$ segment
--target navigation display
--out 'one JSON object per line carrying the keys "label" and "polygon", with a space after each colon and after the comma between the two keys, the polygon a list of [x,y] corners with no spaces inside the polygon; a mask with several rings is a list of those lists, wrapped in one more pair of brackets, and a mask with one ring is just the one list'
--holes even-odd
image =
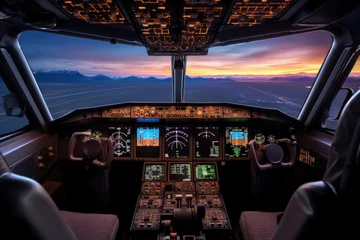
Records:
{"label": "navigation display", "polygon": [[149,181],[164,181],[165,179],[165,164],[145,164],[144,167],[144,180]]}
{"label": "navigation display", "polygon": [[109,127],[109,133],[110,137],[114,142],[114,156],[121,157],[130,157],[131,155],[131,127],[126,127],[122,126],[124,127]]}
{"label": "navigation display", "polygon": [[225,130],[225,157],[231,158],[246,157],[248,156],[248,154],[246,146],[248,143],[248,128],[246,127],[226,127]]}
{"label": "navigation display", "polygon": [[196,164],[195,167],[195,179],[198,180],[217,180],[217,175],[216,168],[215,164],[211,163],[206,163],[208,164]]}
{"label": "navigation display", "polygon": [[171,126],[173,127],[166,127],[165,130],[165,158],[189,158],[189,132],[188,127],[177,127]]}
{"label": "navigation display", "polygon": [[219,143],[220,139],[219,132],[219,128],[217,127],[196,127],[195,135],[196,147],[196,157],[199,158],[216,158],[220,156],[220,150]]}
{"label": "navigation display", "polygon": [[137,130],[136,151],[136,155],[137,157],[150,158],[159,158],[160,154],[159,135],[159,128],[157,127],[138,127]]}
{"label": "navigation display", "polygon": [[170,163],[169,180],[172,181],[190,181],[192,180],[191,175],[191,164],[189,163]]}

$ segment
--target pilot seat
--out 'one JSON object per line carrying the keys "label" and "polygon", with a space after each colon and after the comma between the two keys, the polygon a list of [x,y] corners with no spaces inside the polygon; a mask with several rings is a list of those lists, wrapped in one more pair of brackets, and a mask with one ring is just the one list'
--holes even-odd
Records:
{"label": "pilot seat", "polygon": [[1,239],[57,240],[114,240],[117,234],[119,222],[117,216],[108,214],[90,214],[62,211],[59,210],[51,198],[41,185],[32,179],[12,173],[3,158],[0,154],[0,213]]}
{"label": "pilot seat", "polygon": [[345,107],[341,115],[331,148],[331,152],[326,171],[322,181],[307,183],[299,187],[292,196],[284,212],[271,212],[249,211],[242,212],[240,219],[240,226],[244,240],[253,240],[284,239],[288,240],[297,239],[348,239],[344,236],[351,236],[356,230],[351,221],[350,215],[356,216],[359,212],[358,205],[357,189],[359,189],[358,180],[356,176],[360,174],[357,170],[360,158],[359,159],[360,150],[359,146],[360,140],[360,90],[351,98]]}

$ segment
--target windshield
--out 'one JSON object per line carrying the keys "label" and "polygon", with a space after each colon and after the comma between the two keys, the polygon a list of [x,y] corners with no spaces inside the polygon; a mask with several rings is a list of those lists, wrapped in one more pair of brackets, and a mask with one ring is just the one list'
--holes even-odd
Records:
{"label": "windshield", "polygon": [[19,42],[37,81],[45,100],[54,119],[66,114],[78,108],[91,107],[132,101],[157,102],[172,102],[171,57],[149,57],[144,47],[121,44],[111,44],[107,42],[73,37],[41,32],[28,31],[21,34]]}
{"label": "windshield", "polygon": [[312,86],[319,70],[332,44],[332,37],[330,33],[323,31],[306,33],[283,37],[221,47],[210,48],[208,56],[192,56],[187,58],[187,79],[185,87],[185,102],[228,102],[254,106],[278,109],[293,117],[297,117]]}
{"label": "windshield", "polygon": [[[156,102],[172,102],[171,57],[148,56],[144,47],[121,44],[111,44],[107,42],[33,31],[28,31],[21,34],[20,39],[20,44],[32,70],[52,115],[55,119],[76,109],[131,101]],[[247,43],[211,48],[207,56],[188,56],[186,69],[185,96],[185,102],[225,102],[279,109],[293,117],[297,116],[310,90],[316,76],[332,43],[332,38],[330,33],[323,31],[307,33]]]}

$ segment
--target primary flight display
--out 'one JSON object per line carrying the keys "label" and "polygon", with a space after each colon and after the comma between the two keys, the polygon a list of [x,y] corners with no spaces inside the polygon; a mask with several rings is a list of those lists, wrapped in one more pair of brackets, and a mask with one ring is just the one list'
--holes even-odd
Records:
{"label": "primary flight display", "polygon": [[136,155],[137,157],[146,158],[158,158],[160,155],[159,131],[159,127],[137,127],[136,138]]}

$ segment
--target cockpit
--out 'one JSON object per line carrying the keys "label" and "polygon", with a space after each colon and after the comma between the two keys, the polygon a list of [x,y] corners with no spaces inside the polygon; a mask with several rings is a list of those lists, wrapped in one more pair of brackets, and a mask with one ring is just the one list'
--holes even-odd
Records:
{"label": "cockpit", "polygon": [[357,235],[355,222],[350,220],[359,212],[357,200],[360,132],[360,63],[358,59],[360,38],[360,3],[352,0],[303,0],[2,0],[0,5],[0,91],[2,98],[0,110],[0,233],[5,239],[84,240],[181,240],[230,239],[243,240],[352,238]]}

